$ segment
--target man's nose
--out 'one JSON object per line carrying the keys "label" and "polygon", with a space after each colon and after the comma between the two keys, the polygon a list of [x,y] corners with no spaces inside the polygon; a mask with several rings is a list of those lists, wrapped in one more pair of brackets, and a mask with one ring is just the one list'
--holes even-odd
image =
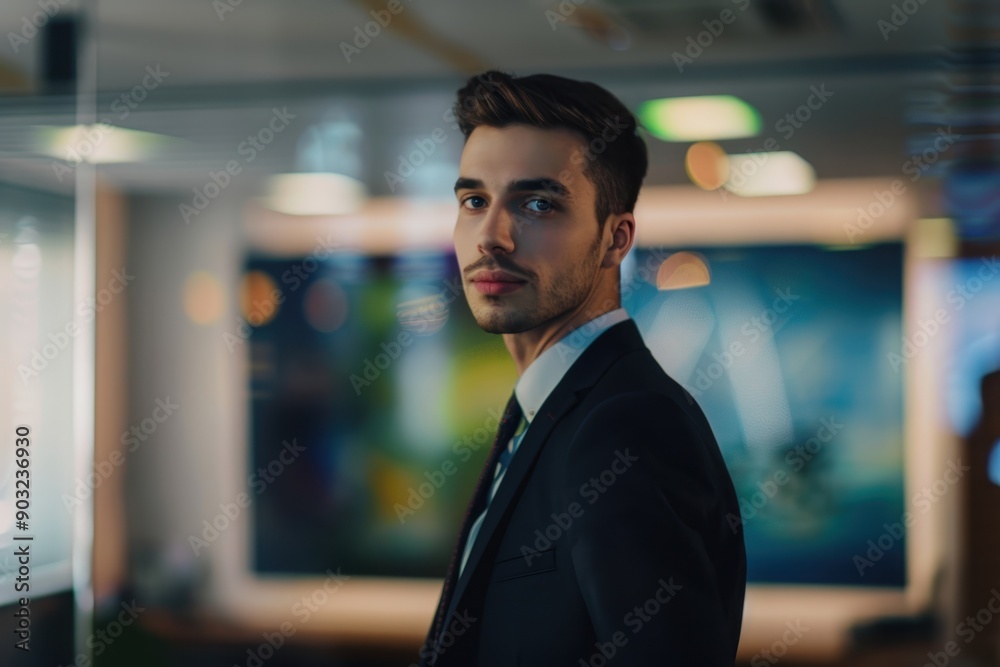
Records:
{"label": "man's nose", "polygon": [[517,223],[514,215],[503,207],[495,207],[490,209],[482,220],[479,232],[479,247],[482,252],[493,252],[499,250],[507,252],[512,252],[514,248],[514,241],[516,233]]}

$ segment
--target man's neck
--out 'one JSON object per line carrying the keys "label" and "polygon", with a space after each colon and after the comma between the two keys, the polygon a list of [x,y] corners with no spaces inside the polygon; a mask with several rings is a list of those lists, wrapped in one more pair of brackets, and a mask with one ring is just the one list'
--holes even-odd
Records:
{"label": "man's neck", "polygon": [[504,342],[516,366],[518,378],[522,375],[529,365],[547,349],[577,328],[593,319],[612,311],[620,307],[620,299],[609,299],[599,308],[594,308],[591,303],[583,304],[577,309],[564,314],[554,319],[542,323],[533,329],[519,333],[503,334]]}

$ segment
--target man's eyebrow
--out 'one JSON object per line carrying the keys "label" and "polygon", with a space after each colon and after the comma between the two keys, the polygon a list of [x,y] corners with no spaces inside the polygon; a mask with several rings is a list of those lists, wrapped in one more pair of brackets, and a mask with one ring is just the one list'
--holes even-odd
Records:
{"label": "man's eyebrow", "polygon": [[462,189],[481,189],[483,185],[482,181],[478,179],[463,177],[459,177],[455,183],[454,190],[456,193]]}
{"label": "man's eyebrow", "polygon": [[553,195],[567,199],[572,199],[572,195],[567,187],[561,182],[555,179],[549,178],[536,178],[532,179],[524,179],[513,181],[508,184],[508,191],[514,192],[525,191],[544,191]]}
{"label": "man's eyebrow", "polygon": [[[541,178],[521,179],[509,182],[506,189],[509,192],[538,191],[544,191],[556,196],[566,199],[572,199],[572,194],[564,184],[554,178]],[[474,178],[461,177],[456,180],[454,189],[456,193],[463,189],[482,189],[484,186],[482,181]]]}

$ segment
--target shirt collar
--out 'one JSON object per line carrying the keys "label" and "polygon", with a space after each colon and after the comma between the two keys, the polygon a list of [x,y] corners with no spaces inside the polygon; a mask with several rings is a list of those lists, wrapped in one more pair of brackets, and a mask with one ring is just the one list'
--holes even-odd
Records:
{"label": "shirt collar", "polygon": [[558,341],[542,352],[525,370],[515,384],[515,393],[526,419],[530,423],[548,396],[582,352],[602,333],[608,328],[629,318],[628,313],[623,306],[596,317],[569,332]]}

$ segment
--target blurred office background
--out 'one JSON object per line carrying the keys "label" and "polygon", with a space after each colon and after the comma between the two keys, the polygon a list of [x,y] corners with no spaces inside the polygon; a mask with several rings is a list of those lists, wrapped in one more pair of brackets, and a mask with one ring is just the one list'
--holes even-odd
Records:
{"label": "blurred office background", "polygon": [[[639,237],[622,270],[623,301],[658,361],[705,408],[737,486],[746,533],[749,575],[740,665],[996,665],[1000,660],[1000,206],[997,7],[989,2],[928,0],[520,0],[509,2],[378,0],[5,0],[0,9],[0,362],[5,380],[0,395],[0,589],[4,665],[410,665],[429,626],[459,524],[516,373],[500,338],[479,331],[464,300],[450,235],[458,208],[451,194],[463,141],[449,111],[458,86],[485,69],[566,75],[603,84],[641,117],[652,163],[636,212]],[[16,648],[19,609],[29,608],[31,653]],[[16,553],[31,536],[29,590]],[[30,498],[17,486],[28,457]]]}

